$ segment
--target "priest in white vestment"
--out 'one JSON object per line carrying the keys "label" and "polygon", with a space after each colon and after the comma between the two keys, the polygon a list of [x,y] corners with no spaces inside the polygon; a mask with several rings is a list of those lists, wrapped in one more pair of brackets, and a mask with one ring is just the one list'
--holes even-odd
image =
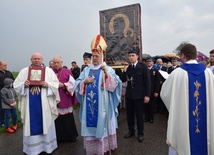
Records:
{"label": "priest in white vestment", "polygon": [[[21,116],[23,124],[23,152],[29,155],[36,155],[42,153],[40,152],[52,153],[57,147],[56,134],[54,120],[58,117],[57,104],[60,101],[58,91],[59,82],[53,70],[48,67],[45,67],[42,63],[43,59],[41,53],[35,52],[31,57],[31,66],[25,68],[20,71],[17,77],[14,82],[14,87],[20,98],[19,107],[20,112],[21,110]],[[30,73],[34,74],[32,70],[37,70],[40,74],[38,78],[34,81],[29,77],[31,77]]]}
{"label": "priest in white vestment", "polygon": [[197,51],[195,46],[191,44],[185,44],[182,48],[180,52],[181,54],[181,58],[184,63],[181,67],[173,71],[171,74],[163,84],[160,95],[167,108],[169,112],[168,124],[167,129],[167,143],[169,146],[169,155],[214,155],[214,96],[214,78],[212,72],[208,69],[202,64],[197,63],[196,59]]}

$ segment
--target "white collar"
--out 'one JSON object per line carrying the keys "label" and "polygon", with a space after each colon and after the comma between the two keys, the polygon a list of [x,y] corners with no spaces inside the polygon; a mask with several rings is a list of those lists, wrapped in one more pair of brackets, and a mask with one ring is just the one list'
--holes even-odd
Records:
{"label": "white collar", "polygon": [[93,65],[93,69],[99,69],[101,66],[101,64],[96,66]]}
{"label": "white collar", "polygon": [[134,64],[131,65],[134,65],[136,68],[136,66],[138,62],[137,60]]}
{"label": "white collar", "polygon": [[195,60],[190,60],[184,63],[188,64],[197,64],[199,63]]}

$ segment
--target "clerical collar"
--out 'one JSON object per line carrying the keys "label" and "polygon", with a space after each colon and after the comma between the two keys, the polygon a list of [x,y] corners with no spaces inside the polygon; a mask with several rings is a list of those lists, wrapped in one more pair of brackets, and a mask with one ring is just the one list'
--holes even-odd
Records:
{"label": "clerical collar", "polygon": [[190,60],[184,63],[188,64],[197,64],[199,63],[195,60]]}
{"label": "clerical collar", "polygon": [[100,65],[94,66],[93,65],[93,69],[99,69],[101,67],[101,63]]}
{"label": "clerical collar", "polygon": [[62,71],[62,67],[58,69],[53,68],[55,69],[53,69],[55,73],[58,73],[61,69]]}

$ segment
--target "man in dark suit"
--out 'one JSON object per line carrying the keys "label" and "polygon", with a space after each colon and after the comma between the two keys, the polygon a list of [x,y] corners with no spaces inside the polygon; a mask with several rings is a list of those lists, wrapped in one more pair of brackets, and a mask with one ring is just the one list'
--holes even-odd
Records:
{"label": "man in dark suit", "polygon": [[178,59],[179,58],[173,57],[172,60],[172,66],[168,68],[168,74],[169,74],[175,69],[179,67],[178,62],[179,64]]}
{"label": "man in dark suit", "polygon": [[[163,113],[167,112],[167,110],[159,94],[158,96],[155,103],[155,113],[158,113],[160,111],[161,114],[165,114]],[[163,62],[161,58],[160,58],[156,60],[156,64],[160,65],[159,66],[159,70],[167,72],[168,70],[168,68],[164,66],[163,67]],[[164,83],[165,79],[160,73],[160,86],[159,93],[160,95],[160,91],[163,83]]]}
{"label": "man in dark suit", "polygon": [[135,122],[135,117],[136,115],[137,126],[138,136],[137,140],[142,143],[144,134],[143,132],[144,128],[143,115],[143,105],[144,103],[148,103],[150,98],[150,94],[151,84],[149,72],[147,67],[145,64],[138,62],[139,55],[139,48],[132,48],[128,53],[129,55],[129,59],[131,63],[129,66],[124,66],[124,71],[121,77],[123,83],[127,81],[127,87],[125,96],[126,102],[127,116],[127,120],[129,132],[123,137],[125,138],[129,138],[135,135],[135,128],[134,130]]}
{"label": "man in dark suit", "polygon": [[150,101],[148,103],[144,104],[144,108],[145,116],[144,122],[148,122],[153,123],[154,117],[154,107],[156,99],[159,95],[160,87],[160,76],[161,76],[159,72],[156,68],[153,68],[154,62],[153,58],[149,57],[146,60],[146,64],[148,68],[150,73],[151,83],[151,92]]}
{"label": "man in dark suit", "polygon": [[71,69],[70,69],[72,73],[75,80],[79,77],[80,73],[80,69],[77,64],[76,61],[74,61],[71,63],[72,67]]}

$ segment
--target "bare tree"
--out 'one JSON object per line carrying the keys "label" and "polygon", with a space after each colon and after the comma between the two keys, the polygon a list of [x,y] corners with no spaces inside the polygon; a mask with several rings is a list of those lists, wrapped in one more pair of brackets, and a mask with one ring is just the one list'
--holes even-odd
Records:
{"label": "bare tree", "polygon": [[181,42],[179,46],[173,51],[176,55],[181,56],[180,50],[181,50],[183,46],[189,43],[190,42],[184,41],[182,42]]}

